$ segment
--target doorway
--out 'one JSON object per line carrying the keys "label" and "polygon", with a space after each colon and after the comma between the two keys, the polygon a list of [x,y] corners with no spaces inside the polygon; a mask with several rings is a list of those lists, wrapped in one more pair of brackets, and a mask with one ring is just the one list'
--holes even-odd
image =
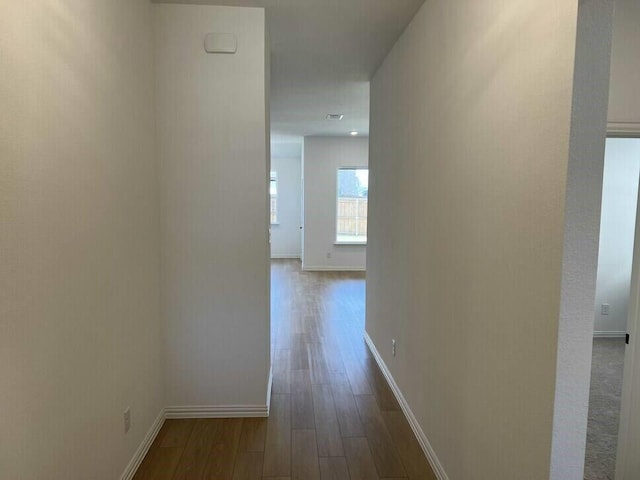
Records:
{"label": "doorway", "polygon": [[600,239],[594,319],[594,333],[584,480],[614,480],[616,467],[621,409],[623,398],[623,368],[625,361],[625,345],[634,253],[634,237],[636,229],[638,190],[640,171],[640,138],[608,137],[606,145],[603,181]]}

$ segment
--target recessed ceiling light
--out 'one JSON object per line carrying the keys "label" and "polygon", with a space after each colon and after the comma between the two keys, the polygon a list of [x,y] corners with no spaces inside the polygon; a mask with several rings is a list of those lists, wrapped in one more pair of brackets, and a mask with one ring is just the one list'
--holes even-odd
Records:
{"label": "recessed ceiling light", "polygon": [[351,131],[350,134],[352,136],[357,136],[358,134],[358,132],[356,131]]}
{"label": "recessed ceiling light", "polygon": [[344,116],[344,114],[328,114],[326,118],[329,120],[342,120]]}

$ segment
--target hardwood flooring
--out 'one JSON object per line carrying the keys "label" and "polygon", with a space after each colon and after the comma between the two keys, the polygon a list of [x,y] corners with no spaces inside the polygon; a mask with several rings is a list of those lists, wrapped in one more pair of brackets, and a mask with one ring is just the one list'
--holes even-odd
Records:
{"label": "hardwood flooring", "polygon": [[385,479],[432,480],[436,478],[384,378],[364,342],[365,281],[363,273],[301,272],[299,261],[280,260],[272,262],[272,324],[273,380],[270,418],[167,420],[135,476],[136,480],[379,480]]}

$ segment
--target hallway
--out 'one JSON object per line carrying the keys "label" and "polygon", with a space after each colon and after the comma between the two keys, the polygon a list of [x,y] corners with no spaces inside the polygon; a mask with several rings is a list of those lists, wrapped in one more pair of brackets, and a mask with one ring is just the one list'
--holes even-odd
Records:
{"label": "hallway", "polygon": [[360,480],[393,479],[428,480],[435,478],[393,395],[363,340],[365,301],[364,273],[301,272],[299,261],[277,260],[272,262],[272,321],[273,377],[270,419],[199,419],[167,420],[136,476],[136,480],[219,479],[240,479]]}

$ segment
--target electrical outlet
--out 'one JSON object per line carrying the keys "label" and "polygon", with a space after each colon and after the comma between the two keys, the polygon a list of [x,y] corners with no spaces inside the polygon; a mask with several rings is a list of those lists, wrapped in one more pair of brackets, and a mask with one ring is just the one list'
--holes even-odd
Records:
{"label": "electrical outlet", "polygon": [[609,315],[610,304],[602,304],[601,307],[601,315]]}
{"label": "electrical outlet", "polygon": [[396,357],[396,340],[394,339],[391,340],[392,348],[392,356]]}
{"label": "electrical outlet", "polygon": [[331,252],[327,252],[326,254],[326,258],[329,259],[331,259]]}
{"label": "electrical outlet", "polygon": [[125,410],[124,415],[124,429],[125,435],[130,430],[131,424],[131,416],[130,409],[129,407]]}

